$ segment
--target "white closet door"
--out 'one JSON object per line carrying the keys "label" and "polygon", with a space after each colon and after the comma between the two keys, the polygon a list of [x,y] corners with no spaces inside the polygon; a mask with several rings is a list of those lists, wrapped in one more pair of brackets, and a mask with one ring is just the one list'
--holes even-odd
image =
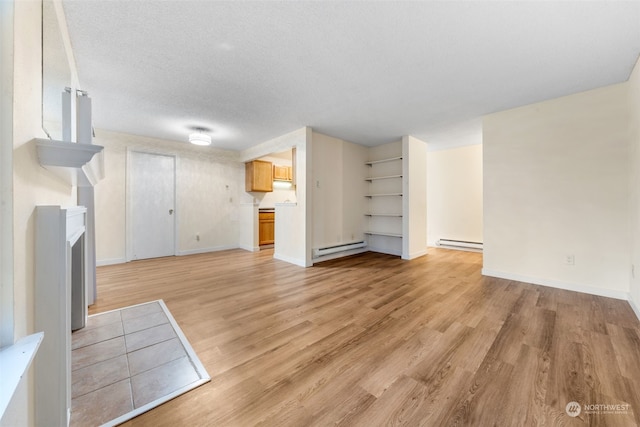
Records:
{"label": "white closet door", "polygon": [[164,155],[136,152],[131,152],[129,169],[130,177],[129,184],[130,188],[131,216],[131,234],[132,238],[131,253],[131,259],[143,259],[175,255],[175,157]]}

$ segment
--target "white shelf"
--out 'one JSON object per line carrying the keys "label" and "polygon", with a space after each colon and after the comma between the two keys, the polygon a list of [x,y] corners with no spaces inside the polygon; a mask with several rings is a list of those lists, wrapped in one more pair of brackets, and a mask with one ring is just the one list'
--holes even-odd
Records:
{"label": "white shelf", "polygon": [[380,194],[369,194],[365,196],[370,198],[373,197],[381,197],[398,196],[402,196],[402,193],[382,193]]}
{"label": "white shelf", "polygon": [[392,179],[395,178],[402,178],[402,175],[389,175],[389,176],[371,177],[365,179],[365,180],[370,182],[374,180]]}
{"label": "white shelf", "polygon": [[397,156],[399,157],[395,157],[377,160],[371,161],[366,162],[365,164],[370,166],[371,165],[381,163],[389,162],[402,159],[402,156]]}
{"label": "white shelf", "polygon": [[14,344],[0,350],[0,369],[3,373],[0,389],[0,418],[2,418],[11,399],[21,380],[29,368],[44,336],[44,332],[39,332],[20,339]]}
{"label": "white shelf", "polygon": [[59,176],[68,183],[73,186],[90,187],[95,186],[97,182],[104,178],[104,166],[103,151],[104,147],[98,145],[68,142],[36,138],[36,143],[38,158],[41,165],[52,172]]}
{"label": "white shelf", "polygon": [[364,234],[370,235],[374,235],[391,237],[402,238],[402,234],[393,233],[385,232],[369,231],[365,231]]}
{"label": "white shelf", "polygon": [[403,216],[402,214],[388,213],[365,213],[365,216],[373,216],[392,217],[397,217],[401,218]]}

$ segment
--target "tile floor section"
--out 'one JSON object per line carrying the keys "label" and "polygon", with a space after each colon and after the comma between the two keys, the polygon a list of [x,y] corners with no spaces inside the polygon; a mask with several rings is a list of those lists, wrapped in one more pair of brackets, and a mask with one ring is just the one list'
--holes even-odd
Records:
{"label": "tile floor section", "polygon": [[181,341],[158,301],[89,317],[86,327],[72,334],[72,405],[71,426],[99,426],[157,400],[201,379]]}

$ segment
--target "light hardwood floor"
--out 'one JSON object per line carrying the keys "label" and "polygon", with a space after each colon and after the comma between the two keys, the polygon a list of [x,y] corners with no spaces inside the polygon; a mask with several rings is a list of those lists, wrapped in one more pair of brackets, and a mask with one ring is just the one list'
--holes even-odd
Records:
{"label": "light hardwood floor", "polygon": [[[98,268],[98,302],[89,310],[94,313],[157,299],[163,299],[212,377],[212,381],[128,422],[126,426],[384,426],[388,425],[429,426],[469,425],[474,426],[582,425],[640,426],[640,324],[627,302],[481,276],[481,254],[432,249],[427,256],[408,262],[395,257],[372,253],[327,262],[305,269],[272,259],[272,250],[251,253],[239,250],[135,262]],[[568,417],[564,407],[573,400],[583,406],[577,418]],[[620,413],[608,413],[603,408],[583,405],[615,405]]]}

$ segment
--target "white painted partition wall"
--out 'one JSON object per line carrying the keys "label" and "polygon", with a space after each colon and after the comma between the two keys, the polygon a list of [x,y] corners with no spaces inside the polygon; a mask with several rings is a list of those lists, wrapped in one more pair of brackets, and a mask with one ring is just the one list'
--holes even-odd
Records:
{"label": "white painted partition wall", "polygon": [[44,337],[35,361],[35,426],[65,426],[69,425],[71,406],[71,341],[72,319],[72,300],[74,296],[80,299],[77,303],[86,308],[86,300],[71,290],[73,285],[83,287],[85,282],[79,276],[83,276],[86,257],[83,238],[86,225],[86,209],[82,207],[61,208],[57,206],[37,206],[36,211],[36,258],[35,281],[35,330],[44,332]]}
{"label": "white painted partition wall", "polygon": [[256,252],[260,250],[259,243],[259,224],[257,220],[259,213],[259,204],[253,202],[249,203],[240,203],[240,222],[244,227],[240,227],[239,242],[239,247],[247,251]]}
{"label": "white painted partition wall", "polygon": [[[334,258],[353,254],[368,250],[364,248],[345,249],[351,244],[364,241],[365,215],[367,209],[367,200],[363,196],[367,191],[368,184],[365,179],[370,168],[364,164],[368,157],[368,147],[315,132],[313,132],[313,179],[311,189],[313,197],[313,240],[314,262],[319,262]],[[322,248],[343,247],[339,252],[321,255]]]}
{"label": "white painted partition wall", "polygon": [[403,221],[403,237],[402,258],[410,260],[425,255],[427,250],[427,146],[425,142],[411,136],[403,136],[402,141],[403,161],[403,210],[404,214]]}

